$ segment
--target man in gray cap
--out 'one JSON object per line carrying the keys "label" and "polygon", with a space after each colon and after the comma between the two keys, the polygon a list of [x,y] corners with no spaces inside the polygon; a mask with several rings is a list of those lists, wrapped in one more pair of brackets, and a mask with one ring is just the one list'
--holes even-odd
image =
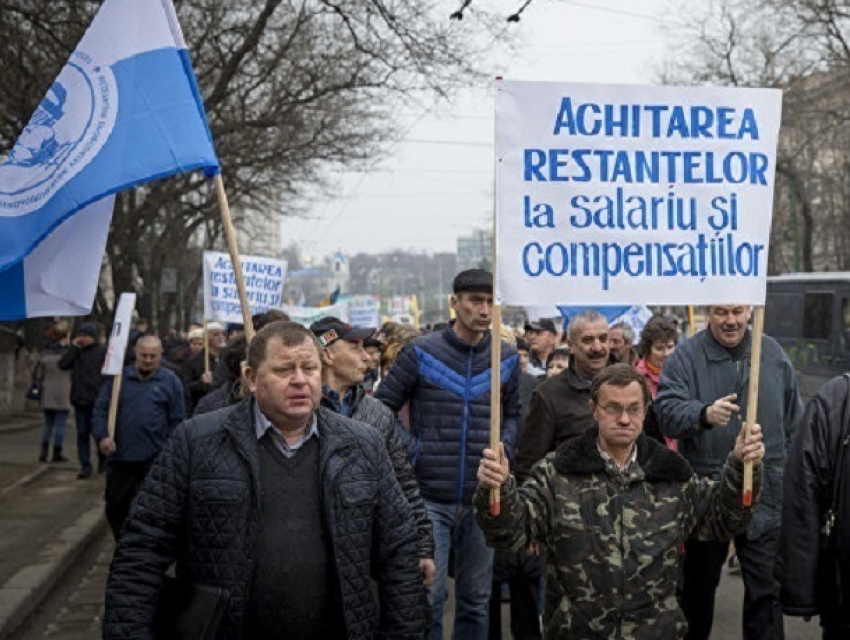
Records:
{"label": "man in gray cap", "polygon": [[[455,638],[487,639],[493,556],[476,521],[471,501],[476,487],[476,467],[483,451],[490,443],[491,339],[490,327],[493,303],[493,276],[483,269],[471,269],[457,274],[450,303],[457,317],[446,329],[422,336],[404,347],[375,396],[396,413],[409,402],[411,448],[414,469],[433,529],[437,573],[429,595],[433,619],[431,639],[443,639],[443,607],[446,597],[449,549],[455,550]],[[510,455],[514,447],[520,411],[519,386],[519,358],[515,348],[503,342],[501,357],[501,386],[502,406],[501,439]]]}

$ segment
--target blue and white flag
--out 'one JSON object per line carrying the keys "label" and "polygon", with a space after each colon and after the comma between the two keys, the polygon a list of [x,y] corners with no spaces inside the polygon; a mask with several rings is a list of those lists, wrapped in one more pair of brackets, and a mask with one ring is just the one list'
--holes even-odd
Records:
{"label": "blue and white flag", "polygon": [[582,312],[588,310],[593,310],[601,314],[610,323],[630,309],[630,305],[612,305],[610,306],[558,306],[558,309],[564,319],[564,328],[568,325],[572,318]]}
{"label": "blue and white flag", "polygon": [[648,307],[641,305],[611,305],[609,306],[559,306],[558,308],[564,320],[564,329],[565,331],[573,317],[586,310],[594,310],[601,314],[612,325],[621,322],[628,324],[635,330],[636,335],[639,335],[643,327],[653,314]]}
{"label": "blue and white flag", "polygon": [[203,168],[212,176],[220,170],[185,43],[170,0],[106,0],[79,44],[0,167],[0,321],[45,315],[81,315],[91,310],[112,210],[113,194],[142,183],[186,171]]}

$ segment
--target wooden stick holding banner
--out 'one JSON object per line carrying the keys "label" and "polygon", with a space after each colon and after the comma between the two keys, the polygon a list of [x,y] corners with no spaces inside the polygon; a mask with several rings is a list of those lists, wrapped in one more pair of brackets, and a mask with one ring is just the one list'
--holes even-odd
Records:
{"label": "wooden stick holding banner", "polygon": [[687,305],[688,331],[688,337],[693,337],[696,333],[694,309],[693,305]]}
{"label": "wooden stick holding banner", "polygon": [[113,377],[113,385],[108,414],[108,437],[113,441],[115,437],[115,429],[117,418],[117,411],[119,402],[121,385],[123,377],[122,373],[119,373]]}
{"label": "wooden stick holding banner", "polygon": [[[491,385],[490,424],[491,428],[490,447],[494,452],[499,452],[501,416],[501,386],[500,382],[501,360],[501,305],[496,301],[493,306],[493,318],[491,336]],[[500,489],[491,489],[490,514],[497,517],[500,513]]]}
{"label": "wooden stick holding banner", "polygon": [[209,373],[210,369],[209,358],[209,346],[208,327],[209,321],[206,319],[204,319],[204,365],[204,369],[205,373]]}
{"label": "wooden stick holding banner", "polygon": [[132,320],[132,314],[135,306],[136,294],[132,293],[121,293],[117,307],[113,327],[109,340],[106,357],[102,369],[102,375],[113,375],[113,385],[108,414],[108,437],[114,440],[124,360],[129,336],[129,330]]}
{"label": "wooden stick holding banner", "polygon": [[223,223],[223,227],[225,238],[232,263],[238,291],[246,337],[249,344],[253,338],[254,332],[240,258],[237,245],[235,233],[221,174],[219,173],[213,179]]}
{"label": "wooden stick holding banner", "polygon": [[[494,197],[492,253],[494,297],[492,330],[491,335],[491,388],[490,421],[491,430],[490,449],[498,454],[499,450],[501,425],[501,329],[501,300],[497,296],[496,286],[498,235],[497,205]],[[491,489],[490,498],[490,513],[494,516],[500,516],[500,488]],[[496,173],[494,173],[494,195],[496,192]],[[496,76],[497,82],[502,80],[502,76]],[[496,134],[494,123],[494,140]]]}
{"label": "wooden stick holding banner", "polygon": [[[745,438],[750,436],[752,425],[756,423],[757,419],[761,351],[764,319],[764,306],[756,306],[753,318],[751,355],[748,391],[746,420],[743,426]],[[743,506],[748,507],[752,506],[753,464],[750,460],[744,464],[744,475],[742,501]]]}

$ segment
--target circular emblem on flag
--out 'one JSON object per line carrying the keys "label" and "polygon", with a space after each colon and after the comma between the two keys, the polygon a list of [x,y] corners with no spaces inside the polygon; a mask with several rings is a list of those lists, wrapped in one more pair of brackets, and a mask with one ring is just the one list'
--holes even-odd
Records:
{"label": "circular emblem on flag", "polygon": [[0,165],[0,216],[21,216],[40,208],[62,187],[87,166],[102,148],[114,128],[118,97],[114,77],[109,66],[100,66],[85,53],[76,50],[51,87],[12,149]]}

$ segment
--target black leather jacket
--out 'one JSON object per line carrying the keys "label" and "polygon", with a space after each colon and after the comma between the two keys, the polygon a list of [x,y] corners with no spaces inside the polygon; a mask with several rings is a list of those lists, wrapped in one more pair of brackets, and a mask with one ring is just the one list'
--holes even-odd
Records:
{"label": "black leather jacket", "polygon": [[[839,637],[850,637],[850,379],[845,374],[827,382],[809,402],[802,420],[796,430],[786,467],[779,557],[777,571],[781,586],[780,596],[783,613],[796,616],[820,616],[822,625],[831,630],[846,632]],[[833,496],[833,483],[841,477],[833,549],[825,549],[821,543],[821,529],[826,511],[830,508]],[[843,448],[843,467],[838,470],[839,452]]]}
{"label": "black leather jacket", "polygon": [[[252,398],[229,408],[194,418],[180,425],[155,462],[136,499],[117,545],[107,584],[103,638],[153,638],[154,619],[167,568],[176,560],[178,580],[183,584],[222,588],[228,595],[218,639],[240,639],[254,564],[257,533],[260,524],[259,465],[252,413]],[[323,408],[317,410],[320,450],[320,467],[326,523],[333,543],[348,638],[421,638],[425,623],[422,581],[418,571],[417,536],[410,509],[397,481],[378,432]],[[376,579],[380,601],[380,615],[369,575]]]}

